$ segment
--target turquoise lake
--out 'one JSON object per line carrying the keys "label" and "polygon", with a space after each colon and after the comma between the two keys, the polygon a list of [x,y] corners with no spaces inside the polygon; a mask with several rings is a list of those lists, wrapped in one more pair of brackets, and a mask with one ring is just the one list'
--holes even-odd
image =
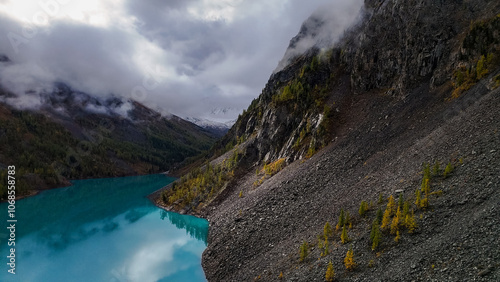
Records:
{"label": "turquoise lake", "polygon": [[199,218],[167,212],[154,206],[145,196],[175,180],[163,175],[149,175],[129,177],[72,181],[73,186],[43,192],[36,196],[16,202],[16,275],[8,273],[7,257],[10,253],[7,241],[9,234],[7,219],[7,203],[0,204],[0,281],[100,281],[107,282],[130,281],[206,281],[201,265],[201,255],[206,246],[208,230],[208,221]]}

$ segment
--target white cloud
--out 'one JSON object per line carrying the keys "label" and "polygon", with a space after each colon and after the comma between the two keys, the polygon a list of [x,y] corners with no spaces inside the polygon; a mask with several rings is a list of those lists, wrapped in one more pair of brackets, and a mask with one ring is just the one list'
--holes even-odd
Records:
{"label": "white cloud", "polygon": [[[168,279],[172,274],[187,269],[195,269],[199,267],[199,259],[206,246],[203,242],[187,236],[186,231],[166,222],[159,222],[159,213],[146,208],[149,212],[135,222],[130,222],[125,213],[111,218],[101,219],[81,225],[77,224],[78,228],[74,230],[68,230],[61,228],[62,233],[42,231],[32,233],[20,238],[18,252],[23,255],[23,260],[18,263],[18,269],[30,269],[30,271],[19,271],[17,281],[52,281],[56,278],[60,281],[133,281],[150,282]],[[103,226],[110,222],[115,223],[118,227],[111,232],[93,231],[103,230]],[[93,262],[91,272],[87,266],[83,266],[81,262]],[[49,227],[59,227],[53,222]],[[58,266],[59,270],[55,272],[53,266]]]}
{"label": "white cloud", "polygon": [[[0,34],[17,34],[16,48],[7,40],[0,41],[0,52],[9,56],[17,65],[12,64],[2,69],[2,84],[19,94],[23,94],[27,89],[51,87],[47,84],[52,79],[68,83],[75,89],[101,96],[113,95],[128,98],[140,96],[144,104],[183,116],[209,117],[214,108],[244,109],[259,94],[284,53],[289,41],[298,31],[302,23],[319,5],[333,2],[326,0],[301,1],[297,0],[255,1],[231,0],[152,0],[146,1],[124,0],[41,0],[54,5],[41,7],[38,0],[11,0],[0,3]],[[353,15],[347,0],[336,0],[339,8],[331,10],[333,15],[350,19]],[[17,79],[3,77],[4,73],[18,73],[21,77]],[[42,72],[29,70],[34,64],[43,68]],[[227,119],[234,119],[238,113],[232,113]]]}
{"label": "white cloud", "polygon": [[308,30],[309,34],[300,38],[286,52],[275,71],[276,72],[282,69],[288,64],[290,59],[305,52],[314,46],[320,48],[326,48],[334,45],[348,27],[352,26],[358,19],[364,0],[354,0],[348,1],[340,0],[336,0],[322,6],[315,11],[303,24],[302,29]]}
{"label": "white cloud", "polygon": [[124,269],[127,269],[126,276],[131,281],[157,281],[163,277],[167,277],[181,269],[172,267],[168,268],[163,266],[168,265],[172,266],[173,265],[172,261],[174,257],[174,253],[176,249],[181,248],[189,242],[184,236],[175,240],[171,240],[167,242],[145,245],[134,254],[124,267]]}
{"label": "white cloud", "polygon": [[237,14],[238,7],[245,1],[243,0],[202,0],[199,4],[188,7],[187,11],[192,17],[208,21],[226,21],[230,22],[234,20],[234,19]]}
{"label": "white cloud", "polygon": [[39,26],[46,26],[54,24],[54,22],[67,21],[74,21],[83,24],[101,27],[107,27],[114,23],[123,24],[127,16],[122,8],[124,4],[124,0],[108,0],[104,1],[98,0],[88,0],[84,1],[68,0],[5,0],[0,6],[0,12],[9,17],[18,21]]}

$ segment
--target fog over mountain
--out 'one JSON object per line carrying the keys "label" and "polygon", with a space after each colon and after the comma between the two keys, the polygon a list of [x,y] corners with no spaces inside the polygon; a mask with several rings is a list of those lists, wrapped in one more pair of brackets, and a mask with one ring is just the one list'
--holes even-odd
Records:
{"label": "fog over mountain", "polygon": [[[33,108],[40,104],[37,93],[51,91],[55,82],[61,82],[81,91],[104,98],[111,95],[136,100],[164,114],[170,113],[185,117],[209,118],[213,109],[222,108],[240,109],[226,119],[234,119],[240,111],[248,106],[251,100],[259,95],[263,86],[277,65],[291,37],[297,33],[304,19],[314,12],[330,26],[335,24],[335,34],[321,34],[327,42],[332,42],[352,23],[364,1],[328,0],[299,1],[295,0],[264,1],[218,0],[163,1],[155,0],[138,2],[129,0],[113,1],[21,1],[3,1],[0,5],[0,32],[4,38],[0,42],[0,53],[10,57],[10,62],[0,62],[0,83],[19,96],[9,101],[21,108]],[[303,39],[292,54],[297,54],[311,46]],[[28,90],[30,96],[24,96]]]}
{"label": "fog over mountain", "polygon": [[334,45],[345,33],[348,28],[352,26],[361,19],[361,8],[363,4],[363,0],[355,0],[351,1],[336,1],[320,6],[301,26],[299,34],[292,38],[283,58],[279,63],[274,72],[278,72],[288,65],[294,57],[300,55],[314,47],[321,49],[326,49]]}

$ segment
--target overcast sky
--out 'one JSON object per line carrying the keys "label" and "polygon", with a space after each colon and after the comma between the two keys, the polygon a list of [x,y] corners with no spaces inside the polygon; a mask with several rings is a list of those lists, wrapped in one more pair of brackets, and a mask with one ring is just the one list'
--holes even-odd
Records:
{"label": "overcast sky", "polygon": [[[330,6],[319,10],[325,13],[349,19],[355,18],[364,0],[146,0],[0,0],[0,53],[8,56],[14,63],[0,68],[0,83],[19,94],[31,89],[38,90],[50,88],[54,81],[64,82],[79,90],[98,96],[114,95],[137,100],[164,113],[168,112],[184,117],[197,117],[213,119],[233,119],[257,97],[285,52],[291,38],[297,34],[302,23],[319,7],[325,4]],[[213,109],[233,108],[227,116],[212,115]],[[344,19],[339,24],[349,23]]]}

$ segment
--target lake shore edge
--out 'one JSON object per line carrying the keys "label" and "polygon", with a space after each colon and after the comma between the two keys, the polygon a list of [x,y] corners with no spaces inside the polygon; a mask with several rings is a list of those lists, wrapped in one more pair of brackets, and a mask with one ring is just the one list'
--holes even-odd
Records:
{"label": "lake shore edge", "polygon": [[167,190],[172,188],[173,183],[175,183],[175,181],[153,192],[147,196],[146,197],[156,206],[169,212],[171,212],[183,215],[188,215],[203,219],[204,219],[210,222],[207,217],[202,215],[202,214],[195,212],[182,209],[183,210],[176,209],[173,205],[169,206],[162,204],[161,199],[161,195],[163,191]]}

